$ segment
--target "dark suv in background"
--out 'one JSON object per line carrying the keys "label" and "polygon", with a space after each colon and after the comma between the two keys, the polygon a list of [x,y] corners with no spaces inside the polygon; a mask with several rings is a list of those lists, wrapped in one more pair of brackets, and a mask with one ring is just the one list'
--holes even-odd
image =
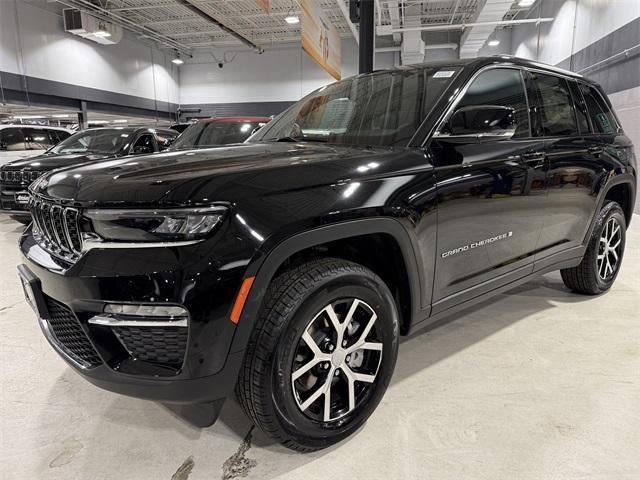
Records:
{"label": "dark suv in background", "polygon": [[111,127],[109,128],[94,128],[81,131],[67,138],[36,157],[12,161],[0,167],[0,213],[10,214],[19,221],[30,222],[27,187],[36,179],[43,174],[55,169],[82,164],[112,157],[156,153],[167,149],[179,134],[172,129],[141,127]]}
{"label": "dark suv in background", "polygon": [[24,262],[18,269],[28,300],[36,310],[43,333],[57,351],[85,379],[108,390],[174,404],[197,405],[183,412],[199,412],[200,424],[213,423],[225,398],[235,391],[244,410],[263,431],[288,446],[303,451],[326,447],[352,434],[375,410],[392,378],[400,337],[545,272],[560,270],[565,284],[577,294],[598,294],[610,289],[619,271],[636,192],[637,170],[634,151],[600,87],[579,75],[508,56],[410,66],[353,77],[322,88],[299,101],[239,146],[182,151],[91,164],[47,174],[31,185],[30,204],[35,220],[19,240]]}

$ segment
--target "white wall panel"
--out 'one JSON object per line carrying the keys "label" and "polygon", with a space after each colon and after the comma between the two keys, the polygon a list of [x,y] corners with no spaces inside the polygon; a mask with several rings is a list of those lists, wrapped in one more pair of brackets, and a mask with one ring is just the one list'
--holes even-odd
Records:
{"label": "white wall panel", "polygon": [[[180,78],[181,93],[180,100],[182,104],[241,102],[293,101],[298,99],[323,85],[333,82],[333,78],[315,64],[313,60],[296,45],[275,50],[269,49],[260,55],[247,51],[238,52],[234,60],[220,69],[210,54],[199,54],[181,67]],[[357,74],[358,66],[357,45],[353,40],[342,39],[342,78]],[[393,68],[394,53],[376,54],[375,68]],[[216,58],[222,58],[223,52],[215,52]]]}
{"label": "white wall panel", "polygon": [[17,1],[17,21],[15,10],[16,3],[12,0],[0,0],[0,25],[1,29],[0,56],[0,70],[76,85],[142,97],[178,103],[179,89],[177,67],[170,62],[170,54],[156,49],[126,34],[118,45],[107,46],[99,45],[64,32],[62,18],[55,13],[30,4]]}

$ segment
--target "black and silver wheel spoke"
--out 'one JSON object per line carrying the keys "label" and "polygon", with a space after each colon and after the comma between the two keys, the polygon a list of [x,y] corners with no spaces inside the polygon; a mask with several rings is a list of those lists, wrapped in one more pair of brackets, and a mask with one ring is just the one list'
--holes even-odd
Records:
{"label": "black and silver wheel spoke", "polygon": [[375,327],[377,316],[374,310],[362,300],[354,298],[337,300],[326,306],[310,321],[302,335],[298,344],[291,376],[292,387],[297,404],[301,411],[317,421],[329,422],[340,418],[357,408],[360,400],[366,396],[369,389],[375,382],[382,358],[383,343],[379,339]]}
{"label": "black and silver wheel spoke", "polygon": [[621,253],[621,245],[622,241],[621,230],[621,226],[615,218],[611,216],[608,220],[600,236],[598,245],[597,264],[597,268],[598,274],[602,280],[606,280],[613,276],[617,269],[619,264],[619,260]]}

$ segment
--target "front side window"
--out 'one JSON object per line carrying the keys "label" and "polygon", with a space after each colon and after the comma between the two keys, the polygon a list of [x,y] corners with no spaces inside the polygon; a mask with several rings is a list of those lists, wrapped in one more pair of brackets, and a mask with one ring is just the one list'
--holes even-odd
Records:
{"label": "front side window", "polygon": [[460,67],[426,67],[382,72],[354,77],[325,86],[302,99],[254,135],[250,141],[300,140],[367,146],[384,146],[407,145],[425,118],[447,87],[460,71]]}
{"label": "front side window", "polygon": [[5,151],[22,151],[26,150],[24,134],[20,128],[8,128],[0,130],[0,150]]}
{"label": "front side window", "polygon": [[617,130],[617,123],[613,114],[600,94],[593,87],[580,83],[579,86],[587,106],[587,108],[593,127],[595,133],[614,134]]}
{"label": "front side window", "polygon": [[578,134],[578,129],[570,91],[566,79],[550,75],[534,72],[530,72],[539,92],[541,101],[540,112],[543,136],[569,136]]}
{"label": "front side window", "polygon": [[178,131],[170,132],[162,131],[164,132],[156,132],[156,137],[158,144],[160,150],[162,151],[168,149],[172,144],[175,140],[178,134]]}
{"label": "front side window", "polygon": [[79,132],[69,137],[58,144],[48,152],[52,154],[120,154],[122,149],[131,141],[131,134],[127,131],[115,128],[111,129],[98,129]]}
{"label": "front side window", "polygon": [[57,143],[57,138],[52,140],[50,135],[50,131],[46,129],[38,129],[34,128],[32,129],[27,129],[26,132],[28,144],[30,150],[46,150]]}
{"label": "front side window", "polygon": [[519,70],[507,68],[497,68],[488,70],[480,74],[474,79],[461,99],[447,125],[443,128],[441,133],[454,136],[463,135],[502,135],[511,138],[524,138],[530,136],[529,117],[527,99],[521,74]]}
{"label": "front side window", "polygon": [[153,135],[149,134],[142,134],[136,141],[132,148],[130,153],[135,155],[138,154],[144,154],[153,153],[155,149],[154,148]]}

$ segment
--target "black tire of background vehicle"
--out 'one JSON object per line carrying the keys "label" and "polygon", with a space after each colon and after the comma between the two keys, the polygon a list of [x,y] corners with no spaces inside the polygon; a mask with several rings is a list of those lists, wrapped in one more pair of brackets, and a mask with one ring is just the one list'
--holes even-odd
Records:
{"label": "black tire of background vehicle", "polygon": [[[390,381],[397,357],[399,332],[398,315],[393,296],[384,282],[373,272],[361,265],[337,258],[319,258],[308,261],[283,272],[270,284],[248,345],[236,388],[236,394],[240,404],[249,417],[269,436],[291,449],[308,452],[328,447],[347,437],[360,427],[377,407]],[[361,298],[369,304],[377,314],[375,328],[380,330],[383,346],[381,363],[371,393],[363,404],[340,419],[327,422],[314,421],[303,414],[296,403],[290,381],[296,347],[309,322],[326,305],[337,299],[350,296]]]}
{"label": "black tire of background vehicle", "polygon": [[[566,286],[576,293],[588,295],[596,295],[607,291],[613,284],[618,274],[623,257],[626,238],[626,221],[624,213],[618,203],[608,200],[599,212],[584,256],[580,264],[575,267],[561,270],[561,276]],[[614,217],[620,226],[621,249],[615,270],[610,278],[602,279],[598,273],[597,258],[599,250],[600,237],[610,217]]]}

